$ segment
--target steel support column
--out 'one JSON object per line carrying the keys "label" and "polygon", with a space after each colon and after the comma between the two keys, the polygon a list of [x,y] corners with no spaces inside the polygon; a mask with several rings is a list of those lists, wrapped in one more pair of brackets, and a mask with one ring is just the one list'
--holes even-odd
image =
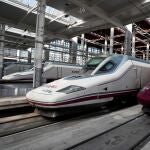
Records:
{"label": "steel support column", "polygon": [[107,37],[105,37],[104,50],[104,54],[107,54],[107,46],[108,42]]}
{"label": "steel support column", "polygon": [[85,62],[87,62],[88,58],[88,46],[86,40],[85,42]]}
{"label": "steel support column", "polygon": [[44,52],[44,61],[49,61],[49,50],[45,49]]}
{"label": "steel support column", "polygon": [[132,37],[132,56],[135,57],[135,28],[133,26]]}
{"label": "steel support column", "polygon": [[150,45],[149,47],[149,41],[147,42],[146,51],[146,59],[149,60],[149,49]]}
{"label": "steel support column", "polygon": [[32,52],[30,51],[28,51],[28,63],[31,63],[32,56]]}
{"label": "steel support column", "polygon": [[21,56],[21,50],[17,50],[17,62],[20,62]]}
{"label": "steel support column", "polygon": [[84,44],[85,44],[84,39],[84,34],[82,34],[81,37],[81,45],[82,57],[82,65],[84,60],[85,61],[84,53],[85,51],[84,47],[85,49]]}
{"label": "steel support column", "polygon": [[35,88],[41,85],[42,79],[42,61],[43,45],[44,30],[45,18],[45,12],[46,4],[46,0],[38,0],[37,14],[36,27],[36,36],[35,49],[34,66],[34,70],[33,83],[33,87]]}
{"label": "steel support column", "polygon": [[[3,60],[4,54],[3,56],[4,52],[4,42],[0,42],[0,80],[2,78],[3,74]],[[3,41],[4,41],[5,37],[4,38],[5,34],[5,25],[4,24],[0,24],[0,40]]]}
{"label": "steel support column", "polygon": [[132,24],[130,24],[126,26],[127,28],[126,32],[125,33],[124,47],[124,54],[129,55],[131,55],[131,45],[132,31]]}
{"label": "steel support column", "polygon": [[77,48],[77,44],[74,42],[73,41],[71,45],[73,45],[71,47],[72,51],[71,56],[72,54],[71,59],[71,63],[76,64],[76,60]]}
{"label": "steel support column", "polygon": [[145,53],[143,51],[143,60],[145,60]]}
{"label": "steel support column", "polygon": [[70,43],[70,63],[76,64],[77,50],[77,42],[78,38],[76,37],[72,38],[72,41]]}
{"label": "steel support column", "polygon": [[121,47],[121,54],[124,54],[124,48],[122,44]]}
{"label": "steel support column", "polygon": [[63,40],[61,40],[62,51],[61,54],[61,60],[60,61],[64,62],[64,53],[63,53],[65,50],[64,51],[65,47],[65,41]]}
{"label": "steel support column", "polygon": [[111,28],[110,31],[110,43],[109,54],[113,54],[113,49],[114,37],[114,28]]}

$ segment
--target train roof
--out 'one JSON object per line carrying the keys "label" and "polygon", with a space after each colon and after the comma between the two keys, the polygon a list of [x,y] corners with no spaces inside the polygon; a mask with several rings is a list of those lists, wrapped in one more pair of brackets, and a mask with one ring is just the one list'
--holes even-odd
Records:
{"label": "train roof", "polygon": [[[129,60],[131,60],[143,63],[150,64],[150,62],[145,60],[139,59],[132,56],[125,55],[121,54],[115,54],[113,55],[112,55],[108,57],[99,63],[95,68],[91,74],[92,75],[101,74],[105,73],[106,75],[106,72],[112,73],[117,69],[123,65],[123,64]],[[99,57],[100,61],[101,59],[101,57]],[[98,59],[98,58],[97,56],[96,59]]]}
{"label": "train roof", "polygon": [[140,62],[150,64],[150,61],[137,58],[132,56],[128,56],[128,59]]}
{"label": "train roof", "polygon": [[132,60],[144,63],[150,64],[150,61],[146,60],[145,60],[131,56],[127,55],[119,54],[114,54],[110,55],[104,55],[96,57],[96,58],[100,57],[99,58],[104,57],[108,58],[106,57],[113,57],[122,56],[127,58],[127,60]]}
{"label": "train roof", "polygon": [[82,65],[69,63],[63,62],[58,62],[48,61],[44,63],[44,65],[48,64],[57,65],[62,65],[65,66],[63,65],[69,66],[82,67]]}

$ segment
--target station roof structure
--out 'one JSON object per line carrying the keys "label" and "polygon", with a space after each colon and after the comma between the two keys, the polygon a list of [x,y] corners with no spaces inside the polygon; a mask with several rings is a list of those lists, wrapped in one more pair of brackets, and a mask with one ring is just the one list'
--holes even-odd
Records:
{"label": "station roof structure", "polygon": [[[148,19],[147,19],[133,23],[133,25],[135,29],[136,40],[135,43],[136,51],[146,51],[146,49],[147,43],[150,38],[150,20]],[[104,45],[105,38],[107,38],[108,42],[110,39],[110,28],[108,29],[103,29],[90,32],[85,34],[85,38],[90,45],[95,45],[96,47],[100,47]],[[121,46],[123,46],[125,35],[125,31],[120,28],[116,27],[114,29],[114,49],[121,51]]]}
{"label": "station roof structure", "polygon": [[[125,24],[133,23],[136,29],[136,41],[135,45],[136,49],[136,52],[145,52],[146,48],[147,40],[150,39],[150,0],[116,0],[112,2],[108,0],[58,0],[53,1],[49,0],[46,0],[47,7],[46,5],[45,25],[44,42],[45,44],[49,43],[53,39],[59,38],[65,39],[69,39],[75,36],[85,33],[84,39],[87,43],[88,46],[93,46],[101,49],[104,45],[105,39],[108,35],[108,48],[109,46],[110,27],[115,27],[114,40],[114,50],[119,53],[122,51],[121,47],[124,43],[125,29]],[[5,31],[5,47],[10,48],[26,50],[31,47],[34,47],[35,39],[36,20],[37,8],[37,0],[0,0],[0,23],[6,24]]]}
{"label": "station roof structure", "polygon": [[[70,38],[80,34],[89,32],[101,29],[104,29],[112,27],[119,27],[124,30],[124,25],[142,20],[150,16],[150,0],[117,0],[113,1],[107,0],[63,0],[54,0],[56,1],[47,0],[46,16],[45,25],[45,35],[44,33],[45,40],[47,40],[58,37],[61,38]],[[26,5],[25,0],[0,0],[0,23],[4,23],[12,27],[24,30],[24,31],[35,32],[36,24],[36,6],[37,0],[32,0],[30,4]]]}

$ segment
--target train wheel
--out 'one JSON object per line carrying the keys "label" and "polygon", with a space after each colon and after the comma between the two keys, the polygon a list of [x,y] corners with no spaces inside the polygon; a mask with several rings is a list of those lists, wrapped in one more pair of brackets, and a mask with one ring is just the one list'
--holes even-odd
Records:
{"label": "train wheel", "polygon": [[132,104],[137,104],[137,100],[136,95],[122,95],[124,96],[116,97],[115,97],[113,101],[117,104],[123,104],[121,105]]}
{"label": "train wheel", "polygon": [[137,102],[137,98],[136,95],[129,95],[125,97],[125,101],[129,104],[137,104],[138,100]]}
{"label": "train wheel", "polygon": [[125,102],[123,102],[123,98],[121,97],[114,97],[113,102],[115,105],[121,105]]}

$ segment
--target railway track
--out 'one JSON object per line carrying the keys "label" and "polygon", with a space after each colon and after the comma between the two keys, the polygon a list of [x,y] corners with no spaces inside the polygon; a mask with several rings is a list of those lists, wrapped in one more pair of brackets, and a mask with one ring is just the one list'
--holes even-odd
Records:
{"label": "railway track", "polygon": [[[58,121],[34,128],[18,132],[14,134],[10,134],[6,136],[2,136],[0,139],[0,145],[3,150],[7,149],[7,150],[11,149],[12,150],[21,149],[25,148],[27,150],[34,149],[39,150],[41,149],[46,150],[50,149],[53,150],[58,149],[56,150],[63,149],[81,149],[79,148],[87,149],[91,149],[90,145],[85,145],[94,140],[100,138],[102,138],[100,142],[101,144],[96,145],[97,143],[92,144],[92,149],[100,148],[105,149],[104,147],[99,147],[104,144],[108,146],[112,145],[115,150],[117,150],[118,144],[121,148],[123,144],[128,144],[123,141],[127,136],[129,139],[129,133],[133,133],[130,135],[135,136],[142,133],[135,132],[133,126],[130,126],[130,123],[134,124],[134,122],[139,123],[135,126],[137,127],[141,121],[144,123],[143,118],[144,120],[145,115],[139,111],[140,106],[136,106],[130,109],[130,115],[127,109],[118,111],[100,116],[97,114],[90,114],[81,116],[74,118],[61,121]],[[133,145],[136,146],[134,142],[142,138],[145,134],[145,132],[137,139],[132,141],[135,141],[130,143],[130,149]],[[129,127],[127,131],[123,130],[127,126]],[[122,134],[126,136],[122,139]],[[129,146],[124,149],[128,150]],[[138,129],[142,129],[142,125]],[[146,125],[149,122],[145,122]],[[120,134],[117,136],[114,134]],[[147,126],[146,130],[149,127]]]}
{"label": "railway track", "polygon": [[23,114],[14,116],[6,117],[0,119],[0,137],[1,137],[13,134],[15,133],[22,132],[26,130],[34,128],[45,125],[56,122],[51,120],[50,120],[46,118],[44,118],[38,114],[36,113],[29,113],[27,114]]}
{"label": "railway track", "polygon": [[19,97],[11,97],[1,98],[0,101],[0,111],[5,110],[7,110],[15,108],[20,108],[30,106],[25,97],[23,96]]}
{"label": "railway track", "polygon": [[[149,150],[148,146],[146,149],[145,146],[150,142],[150,135],[148,136],[147,136],[144,138],[138,143],[137,144],[133,149],[134,150],[142,150],[140,149],[144,150]],[[145,148],[145,149],[144,149],[144,148]]]}
{"label": "railway track", "polygon": [[[67,148],[69,150],[91,150],[94,146],[94,150],[121,150],[136,150],[143,147],[144,146],[140,144],[144,142],[150,135],[150,132],[145,131],[145,128],[144,127],[143,129],[143,125],[146,125],[145,118],[146,116],[143,114],[140,115],[120,125],[116,126],[113,128],[88,139],[82,142]],[[146,129],[147,129],[150,127],[149,125]],[[139,123],[144,122],[141,124]],[[150,122],[149,120],[148,122]],[[140,148],[139,146],[140,145]]]}
{"label": "railway track", "polygon": [[93,148],[94,146],[94,150],[100,150],[104,149],[109,150],[140,150],[149,140],[150,142],[150,133],[149,129],[150,125],[149,126],[150,121],[150,117],[143,114],[142,115],[137,117],[132,120],[114,128],[92,138],[87,140],[83,142],[66,149],[79,150],[89,150]]}
{"label": "railway track", "polygon": [[81,112],[77,114],[74,114],[55,119],[43,117],[38,114],[35,112],[34,112],[33,108],[28,110],[27,111],[25,107],[25,113],[23,110],[21,114],[17,114],[16,116],[16,111],[14,114],[13,112],[17,110],[18,108],[17,109],[9,110],[11,113],[7,111],[7,115],[5,114],[3,114],[3,118],[1,113],[0,122],[0,137],[1,137],[25,131],[31,129],[43,126],[48,125],[55,123],[62,122],[62,121],[86,119],[92,117],[101,116],[105,114],[107,114],[111,112],[116,111],[123,108],[127,107],[130,105],[125,105],[119,106],[121,105],[115,105],[110,102],[104,105],[101,105],[100,108],[94,111]]}
{"label": "railway track", "polygon": [[[81,149],[86,150],[90,149],[99,150],[104,149],[109,150],[130,150],[130,149],[134,150],[138,150],[143,147],[146,142],[150,140],[150,130],[149,132],[150,124],[150,117],[145,115],[141,112],[137,112],[131,116],[129,115],[130,111],[125,111],[125,118],[123,115],[124,121],[120,121],[121,116],[117,112],[122,109],[126,109],[132,105],[114,105],[111,103],[107,103],[107,105],[102,105],[98,111],[92,112],[87,112],[82,114],[74,115],[69,116],[56,119],[45,118],[34,112],[4,117],[0,118],[0,146],[5,150],[14,149],[14,150],[18,148],[18,144],[22,149],[24,144],[24,143],[20,142],[25,140],[25,143],[28,145],[26,148],[27,150],[32,148],[37,150],[44,149],[42,150],[53,149],[71,149],[76,150]],[[93,126],[88,126],[89,129],[84,130],[83,126],[82,122],[87,122],[85,125],[86,127],[89,122],[90,125],[90,120],[97,120],[101,119],[105,121],[100,122],[100,126],[104,129],[97,132],[94,130],[98,127],[97,125],[90,136],[89,138],[88,133]],[[113,116],[113,114],[117,114],[112,118],[112,121],[103,116],[109,115],[107,116]],[[71,134],[69,140],[67,135],[70,128],[72,128]],[[37,144],[39,147],[38,149],[34,141],[41,143],[41,145]],[[74,140],[74,135],[79,134],[79,139],[75,136]],[[83,134],[87,132],[86,136],[81,135],[83,131]],[[48,142],[46,138],[47,138],[53,140]],[[82,130],[77,132],[73,130],[80,130],[81,127]],[[118,122],[114,122],[114,117],[116,121]],[[106,121],[108,123],[105,125],[104,125]],[[78,126],[78,124],[82,124],[82,125]],[[128,140],[130,136],[131,140]],[[77,125],[78,127],[73,128]],[[44,138],[46,140],[45,144]],[[32,142],[29,142],[30,139]],[[53,143],[52,141],[56,141]]]}
{"label": "railway track", "polygon": [[34,108],[29,104],[24,96],[20,96],[22,97],[9,97],[1,98],[0,101],[0,118],[12,116],[17,115],[28,113],[32,113],[34,110]]}

